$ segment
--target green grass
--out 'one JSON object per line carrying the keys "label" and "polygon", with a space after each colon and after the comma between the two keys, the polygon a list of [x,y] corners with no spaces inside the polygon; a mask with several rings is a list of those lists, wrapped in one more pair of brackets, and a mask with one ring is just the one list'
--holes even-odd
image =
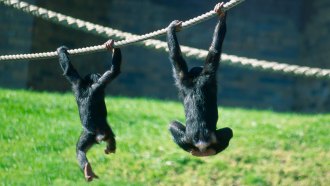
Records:
{"label": "green grass", "polygon": [[[116,134],[117,144],[117,153],[110,155],[105,155],[103,151],[105,144],[96,145],[91,150],[88,155],[93,168],[100,178],[88,185],[237,185],[295,185],[299,186],[330,185],[330,114],[305,115],[290,113],[276,113],[269,111],[248,110],[232,108],[219,108],[219,127],[231,127],[234,132],[234,136],[227,150],[213,157],[201,158],[193,157],[176,146],[172,140],[167,128],[169,121],[176,119],[184,121],[183,109],[181,103],[138,98],[134,99],[119,97],[107,97],[106,101],[108,112],[108,120]],[[0,90],[0,185],[87,185],[75,159],[75,145],[81,129],[76,103],[72,94],[40,93],[24,91]]]}

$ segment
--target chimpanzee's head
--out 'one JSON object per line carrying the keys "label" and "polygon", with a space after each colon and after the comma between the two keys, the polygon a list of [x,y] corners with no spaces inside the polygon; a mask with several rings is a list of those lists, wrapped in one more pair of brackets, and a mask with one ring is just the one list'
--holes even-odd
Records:
{"label": "chimpanzee's head", "polygon": [[198,130],[196,133],[192,134],[191,143],[192,141],[193,146],[197,148],[201,151],[205,151],[208,147],[217,142],[217,140],[214,132],[209,131],[211,130],[204,129],[202,130]]}
{"label": "chimpanzee's head", "polygon": [[192,78],[198,77],[201,73],[203,69],[202,67],[194,67],[192,68],[191,68],[189,72],[189,76]]}
{"label": "chimpanzee's head", "polygon": [[93,85],[91,84],[96,83],[101,76],[101,75],[97,73],[95,74],[89,74],[84,77],[84,81],[89,85]]}
{"label": "chimpanzee's head", "polygon": [[186,128],[184,125],[177,121],[173,121],[170,125],[169,129],[172,135],[174,142],[178,145],[184,150],[189,152],[195,156],[209,156],[214,155],[222,151],[228,147],[230,139],[233,137],[233,131],[229,128],[225,128],[219,129],[215,131],[204,128],[193,130],[197,128]]}

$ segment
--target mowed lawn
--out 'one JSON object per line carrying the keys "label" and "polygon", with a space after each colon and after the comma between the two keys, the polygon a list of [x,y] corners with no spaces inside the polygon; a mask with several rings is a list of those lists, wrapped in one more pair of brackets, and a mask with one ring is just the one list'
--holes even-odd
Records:
{"label": "mowed lawn", "polygon": [[105,155],[103,151],[105,144],[94,146],[88,154],[89,159],[95,171],[100,178],[89,184],[85,182],[76,160],[75,147],[81,128],[76,104],[72,94],[40,93],[26,91],[0,90],[0,185],[162,185],[166,186],[173,185],[291,185],[303,186],[330,185],[330,114],[314,114],[276,113],[271,111],[249,110],[234,108],[219,108],[219,117],[218,127],[231,127],[235,133],[228,149],[216,156],[204,158],[193,157],[174,144],[168,131],[168,123],[175,119],[184,121],[184,116],[182,103],[139,98],[107,97],[108,119],[116,135],[117,143],[117,154]]}

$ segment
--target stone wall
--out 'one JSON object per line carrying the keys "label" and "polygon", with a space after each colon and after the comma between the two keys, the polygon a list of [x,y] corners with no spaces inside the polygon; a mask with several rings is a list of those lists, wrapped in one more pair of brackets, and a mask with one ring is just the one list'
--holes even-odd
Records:
{"label": "stone wall", "polygon": [[[330,68],[330,1],[322,0],[318,0],[310,2],[304,4],[302,20],[301,21],[301,31],[302,35],[301,42],[301,55],[299,59],[301,65],[324,68]],[[299,110],[303,109],[309,111],[330,111],[330,81],[322,81],[302,78],[297,80],[294,92],[295,101],[293,105],[293,110]]]}
{"label": "stone wall", "polygon": [[[326,68],[330,68],[329,57],[330,40],[329,31],[330,19],[329,2],[325,0],[318,0],[311,2],[299,0],[273,0],[265,1],[249,0],[230,11],[228,17],[228,30],[223,49],[225,53],[254,58],[277,61],[286,63]],[[328,82],[238,68],[221,65],[219,72],[219,104],[229,106],[240,106],[256,108],[270,108],[283,111],[288,110],[306,110],[311,111],[330,110],[328,90],[329,86]],[[142,34],[165,27],[174,19],[186,20],[210,10],[217,1],[184,0],[180,1],[168,0],[110,0],[89,1],[85,0],[55,1],[46,1],[36,0],[36,5],[58,12],[85,20],[136,34]],[[109,87],[108,93],[115,95],[177,99],[177,91],[174,86],[168,54],[145,48],[138,45],[133,45],[122,49],[124,59],[122,73]],[[72,48],[101,44],[106,39],[59,26],[39,19],[34,19],[31,52],[53,51],[59,46],[64,44]],[[56,59],[28,63],[27,78],[17,79],[18,82],[24,82],[28,88],[39,90],[47,90],[66,91],[71,88],[62,76]],[[213,19],[179,33],[179,39],[181,44],[203,49],[208,49],[216,21]],[[106,53],[96,53],[71,58],[73,63],[82,75],[92,72],[102,72],[109,67],[110,55]],[[0,7],[23,19],[32,18],[14,10]],[[23,47],[16,44],[10,44],[8,48],[12,49],[14,53],[20,53]],[[10,31],[21,29],[10,28],[9,21],[1,25],[7,29],[6,33],[10,35]],[[202,61],[188,59],[190,66],[197,65],[202,65]],[[0,52],[10,53],[1,45]],[[28,39],[18,39],[25,43]],[[5,80],[0,77],[0,82]],[[4,22],[0,17],[0,23]],[[161,41],[166,39],[162,36]]]}
{"label": "stone wall", "polygon": [[[4,54],[8,54],[27,53],[31,52],[31,38],[33,27],[33,18],[23,13],[15,11],[11,9],[4,6],[0,6],[0,42],[0,55]],[[17,62],[13,63],[9,62],[2,62],[0,65],[0,87],[13,88],[26,88],[28,65],[28,63],[24,62]],[[32,3],[35,1],[31,0],[26,2]]]}

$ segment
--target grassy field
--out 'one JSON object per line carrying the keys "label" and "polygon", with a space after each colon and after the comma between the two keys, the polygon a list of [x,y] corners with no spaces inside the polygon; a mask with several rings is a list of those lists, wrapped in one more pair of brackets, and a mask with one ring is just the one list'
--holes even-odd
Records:
{"label": "grassy field", "polygon": [[[228,149],[222,153],[212,157],[202,158],[193,157],[176,146],[172,140],[167,128],[169,121],[176,119],[184,121],[183,109],[181,103],[146,99],[136,99],[117,97],[108,97],[106,101],[108,109],[108,119],[117,137],[117,153],[110,155],[105,155],[103,151],[105,144],[94,146],[88,155],[95,171],[100,178],[88,185],[232,185],[297,185],[301,186],[330,185],[330,114],[308,115],[228,108],[219,108],[219,127],[231,127],[234,132],[234,136]],[[71,94],[40,93],[22,91],[0,90],[0,185],[87,185],[75,159],[75,144],[81,130],[76,104]]]}

